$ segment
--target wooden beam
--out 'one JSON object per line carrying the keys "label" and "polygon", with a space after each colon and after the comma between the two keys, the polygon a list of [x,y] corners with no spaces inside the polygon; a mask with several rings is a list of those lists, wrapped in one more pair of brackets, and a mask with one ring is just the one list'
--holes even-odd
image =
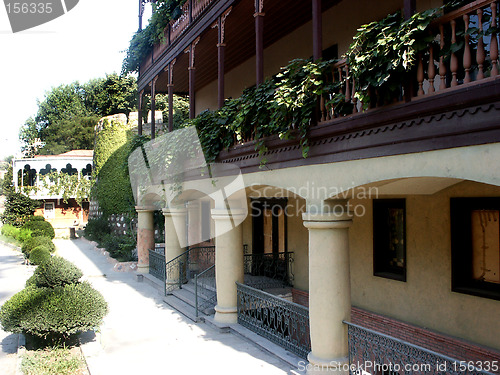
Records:
{"label": "wooden beam", "polygon": [[322,56],[322,15],[321,0],[312,0],[312,12],[313,34],[313,59],[316,60],[320,59]]}
{"label": "wooden beam", "polygon": [[254,16],[255,20],[256,51],[256,85],[259,86],[263,82],[264,78],[264,18],[265,14],[263,11],[264,0],[255,0],[255,12]]}

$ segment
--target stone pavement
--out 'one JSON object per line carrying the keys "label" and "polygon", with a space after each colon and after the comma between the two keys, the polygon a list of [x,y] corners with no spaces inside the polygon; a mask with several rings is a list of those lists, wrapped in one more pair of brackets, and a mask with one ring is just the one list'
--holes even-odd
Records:
{"label": "stone pavement", "polygon": [[145,283],[140,283],[135,280],[135,272],[115,272],[104,256],[94,249],[94,245],[83,239],[75,240],[56,240],[57,253],[73,262],[82,269],[87,280],[103,294],[109,305],[109,313],[106,317],[98,335],[84,335],[82,347],[91,375],[128,374],[260,374],[286,374],[293,370],[290,366],[242,338],[231,333],[220,333],[208,325],[201,323],[195,324],[165,304],[160,296],[154,288]]}
{"label": "stone pavement", "polygon": [[[32,275],[33,267],[24,265],[22,252],[0,243],[0,306],[13,295],[24,288],[26,280]],[[0,328],[0,373],[3,375],[12,375],[16,373],[17,351],[18,343],[19,339],[19,335],[6,332]]]}

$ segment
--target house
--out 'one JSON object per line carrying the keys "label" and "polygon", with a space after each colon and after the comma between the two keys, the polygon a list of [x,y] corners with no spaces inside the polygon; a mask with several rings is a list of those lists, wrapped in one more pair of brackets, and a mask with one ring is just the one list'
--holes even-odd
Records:
{"label": "house", "polygon": [[57,235],[68,236],[71,228],[83,227],[87,222],[88,218],[89,204],[85,199],[79,203],[78,190],[60,189],[54,189],[54,184],[50,177],[62,173],[71,176],[78,176],[78,180],[83,179],[89,179],[92,173],[93,159],[93,150],[73,150],[59,155],[39,155],[29,158],[13,159],[13,173],[16,192],[23,192],[33,199],[43,201],[42,206],[35,211],[35,215],[44,216],[53,226]]}
{"label": "house", "polygon": [[[217,155],[217,164],[238,166],[243,186],[230,192],[222,203],[202,191],[203,177],[190,176],[184,183],[181,197],[164,208],[166,247],[163,259],[147,249],[153,248],[152,225],[153,204],[163,198],[145,192],[137,201],[139,269],[163,279],[167,293],[174,293],[194,269],[200,289],[216,290],[215,323],[223,324],[239,323],[304,358],[304,369],[313,372],[355,373],[353,369],[373,374],[418,373],[500,373],[500,141],[500,78],[498,74],[498,2],[493,0],[464,1],[426,26],[428,49],[417,55],[415,69],[400,84],[398,94],[384,99],[378,90],[360,87],[350,78],[348,61],[334,62],[330,76],[336,78],[351,112],[338,111],[329,104],[330,97],[322,97],[307,129],[309,152],[304,159],[299,137],[282,139],[277,135],[265,137],[266,148],[259,151],[255,134],[238,138]],[[150,92],[153,106],[156,92],[189,94],[191,118],[207,109],[218,109],[229,98],[239,97],[246,88],[262,84],[265,78],[274,76],[293,59],[342,58],[360,26],[402,10],[407,19],[414,13],[443,5],[442,0],[298,0],[291,2],[259,0],[187,0],[181,17],[167,26],[164,39],[143,59],[138,80],[139,101]],[[213,237],[215,250],[204,245],[185,249],[185,245]],[[242,211],[225,209],[245,193]],[[252,280],[276,280],[278,285],[252,284]],[[368,106],[359,105],[360,94],[370,96]],[[202,268],[196,260],[201,257],[207,260]]]}

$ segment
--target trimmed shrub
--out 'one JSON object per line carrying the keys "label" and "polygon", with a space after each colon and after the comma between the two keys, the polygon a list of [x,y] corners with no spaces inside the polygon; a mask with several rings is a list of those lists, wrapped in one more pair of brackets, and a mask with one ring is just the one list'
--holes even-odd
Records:
{"label": "trimmed shrub", "polygon": [[72,263],[61,257],[51,257],[49,261],[38,266],[33,275],[27,282],[27,285],[34,285],[43,288],[43,287],[50,288],[62,287],[71,284],[76,284],[83,275],[82,271]]}
{"label": "trimmed shrub", "polygon": [[41,303],[46,296],[48,290],[44,288],[28,287],[17,293],[4,303],[0,309],[0,323],[5,331],[8,331],[14,333],[24,333],[22,322],[29,313],[32,310]]}
{"label": "trimmed shrub", "polygon": [[34,264],[35,265],[41,265],[49,261],[50,261],[51,257],[50,252],[48,248],[44,246],[39,246],[34,248],[31,252],[29,256],[30,263]]}
{"label": "trimmed shrub", "polygon": [[55,232],[54,229],[50,223],[46,221],[32,220],[34,221],[28,221],[23,227],[23,228],[30,229],[32,232],[32,237],[40,236],[44,236],[48,237],[52,240],[55,236]]}
{"label": "trimmed shrub", "polygon": [[30,253],[35,247],[42,246],[46,247],[51,253],[55,251],[55,246],[51,239],[49,237],[43,236],[39,236],[35,237],[32,237],[24,242],[21,249],[23,253],[28,257]]}
{"label": "trimmed shrub", "polygon": [[53,289],[28,287],[15,295],[3,305],[0,311],[0,321],[5,330],[15,333],[28,333],[44,339],[54,340],[61,339],[67,339],[72,335],[92,329],[100,325],[107,311],[107,304],[102,295],[85,282],[76,284],[71,284]]}
{"label": "trimmed shrub", "polygon": [[32,238],[32,232],[30,229],[22,228],[21,228],[16,239],[21,242],[23,242],[23,243]]}
{"label": "trimmed shrub", "polygon": [[93,241],[101,242],[105,237],[111,233],[111,228],[109,223],[106,219],[102,218],[95,219],[89,219],[84,231],[85,237]]}
{"label": "trimmed shrub", "polygon": [[0,214],[0,220],[5,224],[10,224],[19,227],[23,226],[26,221],[32,216],[36,209],[40,207],[41,202],[32,199],[20,193],[16,193],[12,193],[7,195],[5,202],[5,208],[2,214]]}
{"label": "trimmed shrub", "polygon": [[35,215],[29,217],[28,222],[39,221],[45,221],[45,218],[43,216]]}

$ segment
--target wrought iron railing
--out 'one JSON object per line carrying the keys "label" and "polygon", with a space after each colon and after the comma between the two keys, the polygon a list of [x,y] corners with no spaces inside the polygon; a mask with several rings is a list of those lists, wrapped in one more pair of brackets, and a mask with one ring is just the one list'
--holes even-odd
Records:
{"label": "wrought iron railing", "polygon": [[474,362],[460,361],[399,339],[348,322],[344,322],[348,327],[349,362],[350,374],[357,374],[363,371],[374,374],[378,373],[397,374],[411,374],[415,375],[426,374],[444,375],[449,374],[475,374],[492,375],[492,373],[476,368]]}
{"label": "wrought iron railing", "polygon": [[162,281],[165,281],[166,274],[165,259],[165,255],[160,252],[150,249],[149,252],[149,273],[153,276]]}
{"label": "wrought iron railing", "polygon": [[305,307],[243,284],[237,283],[238,323],[256,333],[264,337],[303,358],[306,358],[311,349],[309,323],[309,310]]}
{"label": "wrought iron railing", "polygon": [[214,307],[217,303],[216,285],[215,276],[215,265],[212,266],[201,272],[195,275],[194,279],[195,287],[195,309],[196,317],[200,316],[199,315],[199,311],[205,311]]}
{"label": "wrought iron railing", "polygon": [[211,266],[215,263],[215,246],[205,246],[203,247],[196,247],[190,248],[180,255],[166,263],[165,291],[165,295],[178,288],[180,289],[184,283],[193,278],[198,274]]}
{"label": "wrought iron railing", "polygon": [[248,275],[257,276],[265,276],[266,279],[257,279],[245,284],[261,289],[268,287],[281,287],[293,285],[293,260],[294,262],[293,252],[279,252],[281,253],[257,254],[244,254],[244,273]]}

